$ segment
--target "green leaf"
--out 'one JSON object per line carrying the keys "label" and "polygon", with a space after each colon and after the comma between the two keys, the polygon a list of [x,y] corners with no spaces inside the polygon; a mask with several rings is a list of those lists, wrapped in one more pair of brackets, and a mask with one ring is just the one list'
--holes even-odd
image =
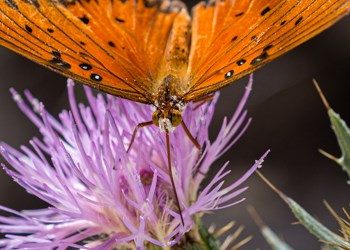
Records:
{"label": "green leaf", "polygon": [[[210,233],[209,234],[207,227],[203,225],[201,221],[198,219],[197,225],[190,231],[182,237],[182,239],[175,245],[170,248],[173,250],[184,250],[182,249],[191,250],[220,250],[220,242],[216,239],[217,238]],[[159,249],[153,248],[148,248],[147,249],[153,250],[157,250]]]}
{"label": "green leaf", "polygon": [[310,233],[314,235],[322,242],[327,245],[330,249],[335,250],[350,249],[350,243],[345,240],[341,237],[331,231],[313,217],[296,202],[292,199],[288,197],[283,193],[279,190],[270,182],[258,171],[257,172],[262,179],[284,200],[291,210],[297,219]]}
{"label": "green leaf", "polygon": [[199,226],[198,224],[199,229],[199,233],[201,238],[203,242],[206,246],[208,250],[220,250],[220,243],[213,235],[208,232],[208,228],[204,225],[202,224],[204,223],[199,222]]}
{"label": "green leaf", "polygon": [[294,250],[289,245],[282,240],[265,224],[253,206],[248,206],[247,209],[252,218],[260,229],[261,232],[263,236],[270,246],[272,250]]}
{"label": "green leaf", "polygon": [[342,238],[331,231],[313,217],[296,202],[290,198],[283,195],[284,197],[283,199],[288,205],[299,222],[311,233],[317,237],[321,241],[325,243],[330,249],[339,250],[344,249],[336,246],[343,246],[350,250],[350,244],[342,239]]}
{"label": "green leaf", "polygon": [[327,101],[319,86],[314,79],[314,84],[326,108],[331,122],[331,126],[336,136],[339,146],[341,150],[342,154],[340,158],[336,158],[336,157],[322,150],[319,151],[327,157],[339,164],[348,175],[350,178],[350,131],[345,121],[341,119],[340,115],[333,111]]}
{"label": "green leaf", "polygon": [[342,154],[340,158],[337,158],[321,150],[320,151],[322,154],[338,163],[348,175],[350,178],[350,132],[348,127],[345,121],[341,119],[340,115],[336,113],[331,109],[329,109],[328,112],[329,117],[331,122],[332,128],[337,138],[338,143],[341,150]]}
{"label": "green leaf", "polygon": [[262,226],[260,229],[262,234],[271,247],[272,250],[294,250],[290,246],[279,238],[270,228],[266,226]]}

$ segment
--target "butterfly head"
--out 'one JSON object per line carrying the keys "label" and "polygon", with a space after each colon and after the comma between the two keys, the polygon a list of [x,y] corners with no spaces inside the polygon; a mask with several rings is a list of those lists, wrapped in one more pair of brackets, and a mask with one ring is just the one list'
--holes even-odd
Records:
{"label": "butterfly head", "polygon": [[157,108],[154,112],[152,116],[152,123],[159,127],[161,131],[166,131],[173,132],[176,126],[180,125],[182,122],[182,111],[185,107],[185,105],[181,99],[181,83],[180,79],[173,75],[169,74],[162,81],[158,89],[157,95],[157,99],[155,103]]}

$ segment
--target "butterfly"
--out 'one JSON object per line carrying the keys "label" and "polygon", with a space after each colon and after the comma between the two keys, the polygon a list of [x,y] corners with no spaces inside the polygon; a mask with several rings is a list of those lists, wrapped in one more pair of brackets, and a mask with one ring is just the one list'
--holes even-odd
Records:
{"label": "butterfly", "polygon": [[[156,108],[149,121],[140,124],[134,131],[129,148],[139,128],[154,124],[166,133],[169,171],[174,192],[177,198],[176,190],[171,171],[169,132],[181,124],[196,147],[201,148],[182,120],[182,113],[187,103],[208,100],[214,92],[234,82],[309,39],[333,24],[350,11],[350,0],[217,0],[199,3],[192,9],[191,16],[183,2],[176,0],[13,0],[0,0],[0,44],[34,61],[59,73],[110,94],[138,102],[152,105]],[[181,207],[177,199],[177,205],[181,213]]]}

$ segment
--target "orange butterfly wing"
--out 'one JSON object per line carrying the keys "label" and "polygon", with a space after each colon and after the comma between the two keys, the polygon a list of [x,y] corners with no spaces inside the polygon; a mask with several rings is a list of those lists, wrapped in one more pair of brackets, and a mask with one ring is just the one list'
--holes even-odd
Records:
{"label": "orange butterfly wing", "polygon": [[152,103],[155,84],[154,75],[157,74],[159,65],[163,58],[167,39],[170,33],[174,20],[179,13],[179,8],[176,4],[165,1],[161,4],[157,1],[112,1],[108,0],[90,1],[62,0],[2,0],[0,4],[0,44],[62,74],[109,93],[139,102]]}
{"label": "orange butterfly wing", "polygon": [[[269,0],[212,1],[198,4],[193,10],[192,24],[183,4],[179,1],[166,1],[150,0],[138,1],[116,0],[83,1],[71,0],[2,0],[0,4],[0,44],[62,74],[109,93],[139,102],[153,103],[157,98],[159,84],[169,73],[179,77],[182,84],[180,91],[185,102],[195,100],[219,89],[246,75],[322,31],[348,12],[350,5],[350,0]],[[190,31],[192,27],[192,34],[190,47]]]}
{"label": "orange butterfly wing", "polygon": [[192,42],[187,75],[191,86],[183,97],[186,102],[197,99],[230,84],[236,80],[248,74],[314,36],[324,30],[350,11],[350,0],[274,0],[270,1],[264,0],[252,0],[233,1],[225,0],[224,2],[220,1],[199,4],[192,10]]}

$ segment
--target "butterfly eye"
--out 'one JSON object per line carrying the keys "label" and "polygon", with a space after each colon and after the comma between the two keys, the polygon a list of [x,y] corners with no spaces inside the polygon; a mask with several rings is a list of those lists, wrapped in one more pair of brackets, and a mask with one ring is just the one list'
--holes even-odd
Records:
{"label": "butterfly eye", "polygon": [[234,73],[234,70],[232,70],[228,71],[225,75],[225,79],[228,79],[232,77]]}
{"label": "butterfly eye", "polygon": [[160,114],[158,110],[156,110],[152,115],[152,121],[154,125],[159,126],[159,122]]}
{"label": "butterfly eye", "polygon": [[171,111],[171,118],[170,116],[171,123],[174,127],[178,126],[182,121],[182,115],[180,111],[175,109]]}

